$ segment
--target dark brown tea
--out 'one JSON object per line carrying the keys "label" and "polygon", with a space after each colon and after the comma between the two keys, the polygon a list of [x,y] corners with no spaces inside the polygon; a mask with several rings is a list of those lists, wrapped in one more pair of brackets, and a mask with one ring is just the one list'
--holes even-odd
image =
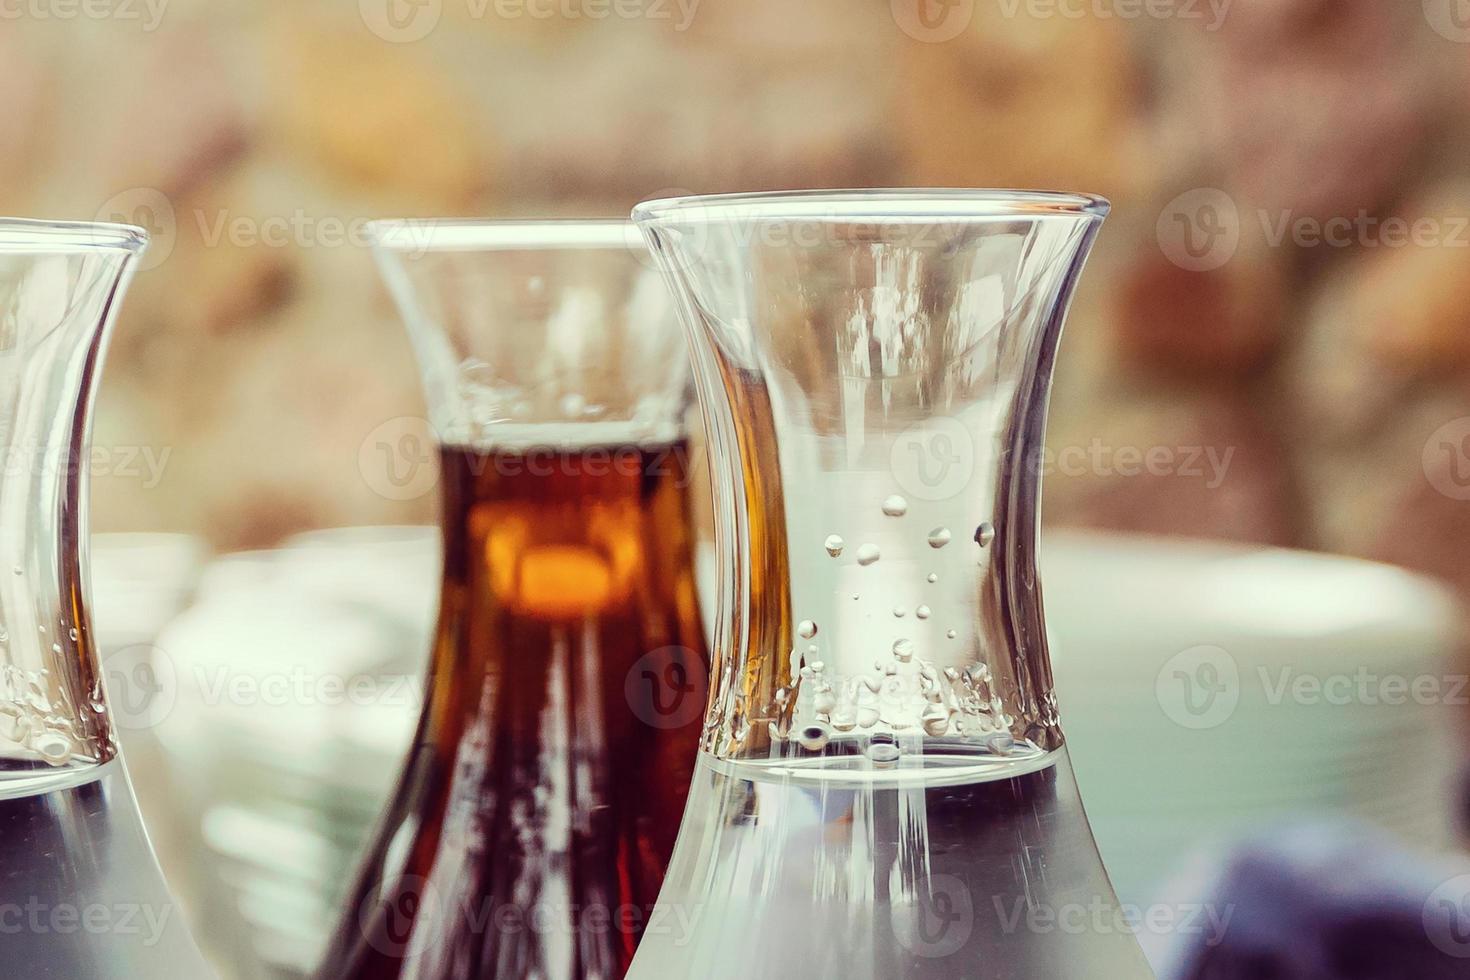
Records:
{"label": "dark brown tea", "polygon": [[410,757],[372,840],[319,973],[322,978],[539,978],[569,980],[621,978],[650,919],[682,815],[704,714],[708,664],[694,581],[686,444],[488,452],[450,447],[442,450],[445,565],[440,613],[422,716]]}

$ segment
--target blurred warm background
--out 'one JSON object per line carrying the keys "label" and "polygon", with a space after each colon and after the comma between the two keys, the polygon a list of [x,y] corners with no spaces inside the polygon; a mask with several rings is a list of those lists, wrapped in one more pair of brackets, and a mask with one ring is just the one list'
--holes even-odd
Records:
{"label": "blurred warm background", "polygon": [[[433,522],[432,482],[385,484],[379,452],[422,452],[405,434],[424,410],[410,349],[364,247],[363,222],[382,216],[624,215],[636,200],[679,193],[834,186],[1023,186],[1096,192],[1115,204],[1071,319],[1052,410],[1046,488],[1048,525],[1279,546],[1373,559],[1423,573],[1470,597],[1470,18],[1458,0],[621,0],[102,0],[91,15],[61,0],[0,4],[0,214],[139,222],[155,236],[117,327],[97,412],[93,510],[96,531],[173,532],[181,584],[135,640],[193,601],[214,611],[171,626],[174,660],[305,662],[417,674],[435,586],[431,538],[408,531],[322,542],[312,529]],[[238,730],[194,718],[220,742],[191,741],[180,770],[222,780],[150,789],[151,769],[133,762],[156,837],[212,953],[238,976],[295,976],[312,962],[362,829],[372,818],[412,719],[412,703],[378,704],[397,721],[315,712],[303,736],[237,713]],[[1241,665],[1267,647],[1303,663],[1300,642],[1351,671],[1380,651],[1399,652],[1410,676],[1445,653],[1452,617],[1431,586],[1369,565],[1249,558],[1259,552],[1160,552],[1086,539],[1056,560],[1048,595],[1063,652],[1092,643],[1142,649],[1125,626],[1156,638],[1159,658],[1139,660],[1142,699],[1171,651],[1236,635]],[[1423,804],[1381,768],[1352,773],[1322,798],[1387,825]],[[1160,786],[1092,787],[1081,748],[1078,762],[1105,851],[1137,834],[1134,807]],[[1193,581],[1163,605],[1220,616],[1178,632],[1125,610]],[[1387,766],[1389,743],[1339,716],[1333,740]],[[98,588],[102,629],[144,608],[132,593]],[[99,580],[125,581],[139,540],[100,550]],[[418,583],[413,593],[372,577],[366,553]],[[286,590],[319,603],[262,627]],[[1158,880],[1149,869],[1114,872],[1128,898]],[[209,848],[231,890],[216,892],[193,848]],[[1079,728],[1110,722],[1073,695]],[[247,553],[201,568],[205,555],[277,548],[290,557]],[[1226,618],[1221,610],[1269,612],[1270,626]],[[342,757],[308,758],[301,745],[347,746]],[[349,791],[322,781],[349,772],[368,774]],[[1162,814],[1159,835],[1198,817]],[[1107,591],[1094,589],[1101,566],[1117,564]],[[1220,722],[1219,745],[1243,730]]]}
{"label": "blurred warm background", "polygon": [[856,185],[1046,186],[1100,192],[1117,205],[1072,320],[1052,430],[1051,522],[1287,544],[1391,560],[1469,585],[1466,431],[1436,432],[1470,412],[1470,315],[1463,312],[1469,231],[1470,33],[1451,18],[1456,5],[1343,0],[1203,0],[1155,5],[1013,0],[934,2],[927,21],[886,0],[715,0],[629,4],[630,18],[581,2],[152,0],[118,5],[112,18],[9,17],[0,23],[0,213],[125,218],[151,225],[157,241],[119,323],[99,411],[96,528],[189,530],[227,548],[266,545],[307,527],[430,519],[432,498],[385,500],[359,472],[359,447],[382,422],[423,412],[410,352],[361,245],[363,221],[385,215],[623,214],[638,199],[671,192]]}

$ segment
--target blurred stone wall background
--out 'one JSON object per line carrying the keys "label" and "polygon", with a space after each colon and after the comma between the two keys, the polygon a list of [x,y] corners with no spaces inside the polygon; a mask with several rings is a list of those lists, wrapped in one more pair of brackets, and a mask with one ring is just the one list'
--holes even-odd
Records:
{"label": "blurred stone wall background", "polygon": [[623,215],[636,200],[668,193],[854,185],[1048,186],[1106,194],[1116,205],[1068,329],[1049,442],[1048,519],[1060,523],[1293,545],[1386,559],[1470,584],[1470,10],[1456,0],[299,0],[0,0],[0,214],[144,222],[157,237],[118,325],[100,402],[93,464],[95,529],[189,530],[225,549],[264,546],[305,527],[433,519],[432,493],[397,499],[366,471],[371,440],[424,411],[409,348],[360,239],[362,221],[392,215]]}

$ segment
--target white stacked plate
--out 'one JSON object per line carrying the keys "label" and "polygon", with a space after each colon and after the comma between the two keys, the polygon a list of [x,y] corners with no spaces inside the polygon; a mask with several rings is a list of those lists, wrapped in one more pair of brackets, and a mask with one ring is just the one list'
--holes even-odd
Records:
{"label": "white stacked plate", "polygon": [[1470,699],[1455,653],[1462,637],[1460,609],[1444,588],[1396,568],[1318,554],[1086,533],[1050,533],[1044,546],[1042,575],[1062,719],[1093,828],[1122,901],[1145,905],[1172,869],[1192,850],[1298,818],[1357,818],[1393,832],[1410,844],[1435,850],[1449,843],[1453,832],[1452,789],[1459,772],[1454,744],[1457,707]]}
{"label": "white stacked plate", "polygon": [[186,805],[194,817],[197,837],[192,886],[203,945],[235,977],[298,976],[310,971],[338,917],[340,896],[404,757],[417,716],[439,578],[439,539],[434,528],[362,528],[306,534],[275,551],[223,556],[203,570],[198,602],[163,631],[156,644],[160,675],[171,679],[177,702],[152,725],[176,774],[189,788]]}

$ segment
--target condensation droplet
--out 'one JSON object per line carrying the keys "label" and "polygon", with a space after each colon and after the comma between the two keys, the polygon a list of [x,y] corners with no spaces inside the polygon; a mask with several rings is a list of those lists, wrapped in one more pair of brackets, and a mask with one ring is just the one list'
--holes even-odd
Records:
{"label": "condensation droplet", "polygon": [[937,583],[939,577],[937,573],[930,573],[927,577],[927,581],[931,584]]}
{"label": "condensation droplet", "polygon": [[840,556],[843,552],[845,545],[844,539],[841,536],[833,534],[826,538],[824,544],[825,549],[829,555],[835,558]]}
{"label": "condensation droplet", "polygon": [[989,546],[995,538],[995,528],[991,522],[985,521],[980,524],[977,528],[974,539],[981,548]]}
{"label": "condensation droplet", "polygon": [[902,619],[906,614],[905,610],[901,607],[894,607],[893,612],[894,617],[897,618]]}
{"label": "condensation droplet", "polygon": [[953,629],[949,629],[946,633],[947,638],[951,639],[955,639],[957,636],[957,631]]}
{"label": "condensation droplet", "polygon": [[930,532],[927,539],[930,546],[935,549],[940,549],[947,545],[952,539],[952,532],[946,527],[937,527]]}
{"label": "condensation droplet", "polygon": [[803,620],[797,627],[798,635],[805,639],[810,639],[816,636],[818,631],[818,627],[813,621],[807,620]]}
{"label": "condensation droplet", "polygon": [[909,505],[905,498],[899,495],[891,495],[882,502],[882,510],[885,515],[892,517],[899,517],[903,516],[907,513]]}
{"label": "condensation droplet", "polygon": [[931,617],[932,612],[930,608],[926,605],[920,605],[915,612],[916,617],[922,620],[926,620]]}
{"label": "condensation droplet", "polygon": [[68,634],[70,639],[75,642],[79,640],[79,630],[74,627],[70,629]]}
{"label": "condensation droplet", "polygon": [[860,594],[854,592],[851,597],[853,601],[860,601]]}
{"label": "condensation droplet", "polygon": [[859,566],[869,566],[877,562],[881,558],[881,554],[877,546],[872,544],[865,544],[859,548],[856,556]]}
{"label": "condensation droplet", "polygon": [[893,645],[892,651],[896,659],[900,662],[907,663],[912,660],[914,653],[914,646],[911,640],[905,638],[897,640]]}

